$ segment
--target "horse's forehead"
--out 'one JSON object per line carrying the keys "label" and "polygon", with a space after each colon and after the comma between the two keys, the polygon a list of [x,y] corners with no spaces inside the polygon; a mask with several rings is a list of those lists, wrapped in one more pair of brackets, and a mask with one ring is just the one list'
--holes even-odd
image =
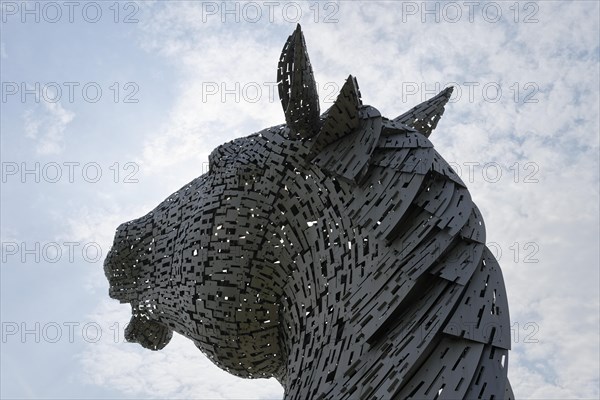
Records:
{"label": "horse's forehead", "polygon": [[[275,145],[275,153],[281,153],[282,148],[287,146],[286,140],[277,132],[273,132],[271,127],[246,137],[236,139],[223,144],[214,149],[209,156],[209,170],[216,176],[228,176],[241,173],[247,175],[263,176],[262,172],[271,163],[281,163],[280,156],[273,154]],[[273,160],[274,156],[278,160]]]}
{"label": "horse's forehead", "polygon": [[209,156],[209,160],[215,161],[226,161],[235,159],[247,154],[259,151],[264,151],[266,144],[259,140],[260,138],[259,134],[254,134],[249,136],[235,139],[220,145],[213,150]]}

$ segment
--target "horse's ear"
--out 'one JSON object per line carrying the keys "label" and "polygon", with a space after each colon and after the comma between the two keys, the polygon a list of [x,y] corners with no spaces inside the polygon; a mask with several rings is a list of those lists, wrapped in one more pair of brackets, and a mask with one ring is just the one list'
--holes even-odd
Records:
{"label": "horse's ear", "polygon": [[380,113],[371,106],[363,106],[360,97],[360,93],[356,79],[350,75],[341,90],[334,104],[325,114],[325,119],[318,134],[312,141],[310,156],[313,162],[324,170],[340,178],[353,183],[358,183],[365,175],[368,169],[370,157],[378,142],[382,127],[382,119]]}
{"label": "horse's ear", "polygon": [[311,147],[311,153],[316,154],[328,145],[346,136],[358,128],[360,123],[359,118],[359,111],[362,104],[361,97],[357,81],[351,74],[344,84],[335,102],[332,106],[325,114],[325,119],[323,124]]}
{"label": "horse's ear", "polygon": [[296,29],[288,39],[282,51],[278,65],[277,78],[279,95],[284,111],[287,124],[293,134],[300,138],[310,138],[317,133],[320,121],[319,116],[320,112],[318,95],[313,73],[300,25],[298,24]]}
{"label": "horse's ear", "polygon": [[399,122],[409,126],[415,129],[427,137],[432,133],[444,112],[444,107],[449,100],[453,91],[453,87],[448,87],[432,98],[418,105],[407,112],[394,119],[395,122]]}

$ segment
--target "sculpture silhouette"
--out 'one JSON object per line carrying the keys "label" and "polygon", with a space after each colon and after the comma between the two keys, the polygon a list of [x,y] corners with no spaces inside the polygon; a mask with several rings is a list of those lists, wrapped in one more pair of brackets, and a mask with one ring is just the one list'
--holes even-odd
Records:
{"label": "sculpture silhouette", "polygon": [[126,339],[153,350],[164,348],[175,331],[191,339],[216,365],[238,376],[250,378],[276,377],[285,389],[285,399],[338,399],[475,398],[490,399],[513,398],[507,375],[510,326],[505,289],[500,268],[485,244],[485,230],[481,216],[463,182],[435,150],[428,138],[441,116],[453,89],[449,89],[393,120],[383,118],[375,108],[362,104],[356,78],[349,76],[333,106],[321,116],[314,78],[299,25],[283,48],[277,72],[280,97],[287,123],[219,146],[209,157],[210,171],[187,184],[143,217],[120,225],[104,265],[111,297],[132,305],[132,319],[126,330]]}

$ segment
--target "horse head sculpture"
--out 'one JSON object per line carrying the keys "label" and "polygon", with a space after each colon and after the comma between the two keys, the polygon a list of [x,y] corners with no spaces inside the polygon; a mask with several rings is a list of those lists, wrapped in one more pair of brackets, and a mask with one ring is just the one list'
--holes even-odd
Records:
{"label": "horse head sculpture", "polygon": [[435,128],[453,89],[449,89],[394,119],[383,118],[375,108],[363,104],[356,79],[349,75],[334,104],[321,115],[314,76],[299,25],[284,45],[277,72],[280,98],[287,122],[217,147],[209,157],[209,171],[181,188],[144,217],[120,225],[104,265],[111,297],[132,306],[132,318],[126,329],[126,339],[152,350],[162,349],[176,331],[192,340],[216,365],[237,376],[249,378],[276,377],[285,389],[285,399],[513,398],[507,376],[510,327],[506,294],[500,267],[485,244],[485,226],[462,180],[435,150],[428,137]]}

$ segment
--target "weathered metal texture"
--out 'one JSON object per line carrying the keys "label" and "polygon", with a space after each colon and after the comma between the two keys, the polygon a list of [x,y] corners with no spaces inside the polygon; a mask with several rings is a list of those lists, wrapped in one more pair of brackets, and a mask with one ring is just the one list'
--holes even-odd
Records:
{"label": "weathered metal texture", "polygon": [[320,117],[316,89],[300,26],[285,44],[278,70],[280,93],[287,123],[221,145],[209,156],[210,171],[178,190],[145,217],[120,225],[104,266],[112,297],[131,304],[133,315],[125,337],[155,351],[166,346],[174,331],[188,337],[217,365],[235,375],[251,378],[276,377],[285,388],[285,399],[300,399],[513,398],[507,376],[510,324],[505,290],[500,268],[485,244],[485,226],[464,184],[428,140],[451,94],[450,88],[392,121],[385,118],[374,108],[362,104],[356,78],[349,76],[333,106]]}

